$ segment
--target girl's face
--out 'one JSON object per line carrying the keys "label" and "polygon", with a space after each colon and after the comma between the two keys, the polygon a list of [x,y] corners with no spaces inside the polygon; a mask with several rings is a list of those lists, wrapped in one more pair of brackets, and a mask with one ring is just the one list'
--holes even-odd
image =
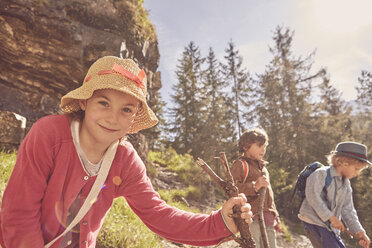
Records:
{"label": "girl's face", "polygon": [[96,90],[92,96],[92,97],[87,100],[80,100],[80,108],[85,111],[83,122],[80,131],[80,142],[83,144],[93,144],[107,148],[111,143],[125,136],[129,130],[134,121],[135,117],[140,105],[140,101],[131,95],[110,89],[105,89],[101,90]]}
{"label": "girl's face", "polygon": [[251,145],[250,148],[245,150],[244,155],[245,156],[252,159],[258,160],[262,160],[266,152],[267,143],[262,144],[264,145],[258,145],[260,144],[256,142]]}

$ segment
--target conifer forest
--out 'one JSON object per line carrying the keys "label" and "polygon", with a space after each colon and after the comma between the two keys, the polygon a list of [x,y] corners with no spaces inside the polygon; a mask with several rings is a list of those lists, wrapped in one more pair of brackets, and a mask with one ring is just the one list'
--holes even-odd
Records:
{"label": "conifer forest", "polygon": [[[361,67],[357,85],[358,99],[354,102],[346,102],[339,91],[331,85],[331,79],[325,67],[315,71],[312,68],[315,52],[305,55],[293,54],[292,47],[295,40],[294,31],[288,28],[277,27],[273,35],[269,48],[272,58],[261,75],[253,72],[243,66],[243,58],[232,40],[227,43],[223,59],[218,59],[212,47],[207,51],[203,51],[192,41],[187,44],[179,58],[176,71],[177,81],[173,85],[172,103],[165,105],[158,113],[162,120],[157,131],[151,134],[153,141],[150,146],[154,149],[171,146],[179,153],[192,155],[195,160],[199,157],[215,166],[215,170],[222,170],[215,161],[221,151],[225,151],[230,162],[238,157],[237,140],[244,130],[260,126],[268,132],[269,142],[265,158],[269,163],[270,180],[275,194],[275,201],[281,215],[293,221],[297,221],[298,201],[292,202],[290,198],[297,176],[304,166],[317,160],[327,165],[326,155],[332,151],[338,142],[350,140],[366,144],[369,148],[369,159],[372,155],[372,73]],[[365,170],[356,178],[351,180],[355,207],[362,224],[367,229],[367,233],[372,233],[372,217],[369,212],[372,200],[372,193],[370,186],[372,182],[371,168]]]}

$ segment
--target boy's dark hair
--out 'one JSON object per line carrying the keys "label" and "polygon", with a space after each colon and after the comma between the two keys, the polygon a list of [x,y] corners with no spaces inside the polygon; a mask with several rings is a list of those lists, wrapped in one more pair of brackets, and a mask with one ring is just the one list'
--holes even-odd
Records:
{"label": "boy's dark hair", "polygon": [[249,149],[252,144],[257,143],[258,143],[259,146],[261,146],[268,143],[268,136],[264,129],[259,128],[255,128],[246,131],[242,134],[239,140],[239,153],[243,154],[244,152],[244,148],[247,149]]}

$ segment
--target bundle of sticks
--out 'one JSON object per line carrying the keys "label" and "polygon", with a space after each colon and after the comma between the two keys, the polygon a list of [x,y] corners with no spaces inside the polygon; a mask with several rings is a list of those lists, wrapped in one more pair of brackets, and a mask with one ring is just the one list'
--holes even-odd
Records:
{"label": "bundle of sticks", "polygon": [[[228,164],[225,153],[221,152],[219,157],[223,165],[226,178],[226,180],[224,180],[217,175],[210,167],[207,163],[202,160],[203,159],[198,158],[197,163],[225,192],[229,198],[238,196],[239,191],[234,182],[234,180],[231,174],[229,165]],[[232,235],[231,239],[235,240],[242,248],[255,248],[256,246],[249,229],[249,225],[240,217],[241,215],[240,206],[236,204],[233,208],[233,218],[238,229],[240,233],[240,237],[236,236],[237,235]]]}

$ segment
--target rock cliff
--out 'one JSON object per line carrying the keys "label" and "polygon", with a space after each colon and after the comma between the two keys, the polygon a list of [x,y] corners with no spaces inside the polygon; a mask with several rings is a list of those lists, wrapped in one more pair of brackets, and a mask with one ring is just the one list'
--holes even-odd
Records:
{"label": "rock cliff", "polygon": [[159,58],[157,39],[153,25],[147,21],[147,14],[142,5],[141,1],[131,0],[66,0],[62,1],[54,0],[0,0],[0,111],[7,111],[16,113],[27,118],[26,132],[34,121],[45,115],[59,113],[59,100],[64,94],[80,85],[90,65],[101,56],[110,55],[134,58],[146,72],[148,76],[149,100],[150,107],[158,102],[158,91],[161,87],[160,74],[157,70]]}

